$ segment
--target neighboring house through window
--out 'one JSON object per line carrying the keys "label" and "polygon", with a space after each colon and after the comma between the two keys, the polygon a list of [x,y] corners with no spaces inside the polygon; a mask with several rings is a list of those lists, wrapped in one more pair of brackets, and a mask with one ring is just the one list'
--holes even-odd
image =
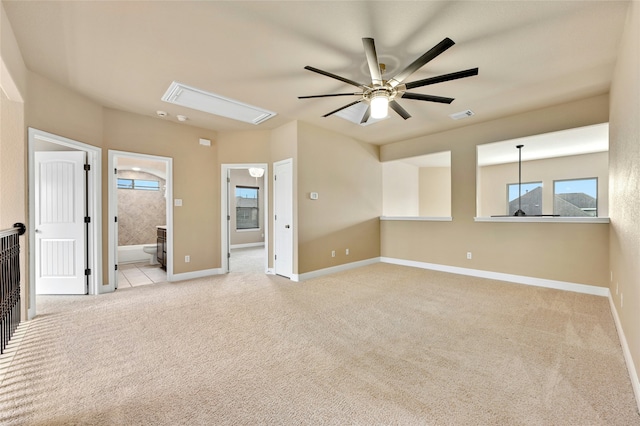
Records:
{"label": "neighboring house through window", "polygon": [[531,182],[527,183],[523,183],[520,185],[517,183],[507,184],[507,198],[508,215],[512,217],[519,208],[528,215],[542,215],[542,182]]}
{"label": "neighboring house through window", "polygon": [[597,196],[598,178],[586,178],[588,179],[554,180],[554,213],[561,216],[580,217],[598,217],[597,202]]}
{"label": "neighboring house through window", "polygon": [[259,229],[259,210],[258,197],[259,189],[258,187],[236,186],[235,190],[236,204],[236,230],[247,229]]}

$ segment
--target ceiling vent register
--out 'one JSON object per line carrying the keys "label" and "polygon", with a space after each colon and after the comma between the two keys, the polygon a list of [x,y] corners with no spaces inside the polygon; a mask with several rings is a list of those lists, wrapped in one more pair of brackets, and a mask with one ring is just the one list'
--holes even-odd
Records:
{"label": "ceiling vent register", "polygon": [[199,89],[174,81],[173,81],[164,95],[161,99],[166,102],[224,117],[257,125],[273,117],[276,113],[269,111]]}

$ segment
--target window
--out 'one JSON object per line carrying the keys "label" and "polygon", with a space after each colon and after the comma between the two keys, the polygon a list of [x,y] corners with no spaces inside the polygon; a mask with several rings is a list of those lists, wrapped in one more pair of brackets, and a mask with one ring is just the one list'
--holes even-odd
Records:
{"label": "window", "polygon": [[236,230],[247,229],[259,229],[259,210],[258,197],[259,189],[258,187],[236,186],[235,190],[236,204]]}
{"label": "window", "polygon": [[117,178],[117,185],[118,189],[125,189],[146,190],[150,190],[159,191],[160,187],[159,181],[153,180],[129,179],[121,178]]}
{"label": "window", "polygon": [[598,217],[597,198],[598,178],[586,178],[588,179],[554,180],[554,213],[561,216],[580,217]]}
{"label": "window", "polygon": [[532,182],[528,183],[523,183],[520,185],[517,183],[512,183],[507,185],[507,214],[512,217],[519,209],[523,211],[528,215],[542,215],[542,182]]}

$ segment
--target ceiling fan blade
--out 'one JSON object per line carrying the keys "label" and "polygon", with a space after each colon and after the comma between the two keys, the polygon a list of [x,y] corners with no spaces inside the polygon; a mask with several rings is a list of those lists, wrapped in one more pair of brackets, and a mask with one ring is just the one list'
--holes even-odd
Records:
{"label": "ceiling fan blade", "polygon": [[333,74],[329,72],[325,71],[309,66],[305,66],[304,69],[324,75],[338,80],[357,87],[364,87],[364,85],[349,79]]}
{"label": "ceiling fan blade", "polygon": [[363,99],[359,99],[359,100],[353,102],[339,108],[335,110],[324,115],[323,116],[323,117],[327,117],[333,114],[363,101]]}
{"label": "ceiling fan blade", "polygon": [[409,99],[426,101],[450,104],[455,99],[453,98],[443,97],[431,95],[425,95],[423,94],[411,93],[406,92],[402,94],[402,98]]}
{"label": "ceiling fan blade", "polygon": [[382,76],[377,56],[374,42],[374,38],[364,38],[362,39],[367,60],[370,72],[373,85],[383,85]]}
{"label": "ceiling fan blade", "polygon": [[394,100],[389,102],[389,106],[405,120],[406,120],[412,116],[399,104]]}
{"label": "ceiling fan blade", "polygon": [[401,72],[392,78],[388,83],[394,88],[401,83],[412,74],[427,63],[442,53],[455,44],[451,39],[445,38],[439,43],[408,66]]}
{"label": "ceiling fan blade", "polygon": [[371,106],[369,105],[367,108],[367,109],[360,122],[360,124],[366,123],[370,117],[371,110]]}
{"label": "ceiling fan blade", "polygon": [[416,81],[407,83],[405,85],[406,89],[411,89],[424,86],[443,82],[473,76],[478,75],[478,68],[475,68],[466,70],[438,76]]}
{"label": "ceiling fan blade", "polygon": [[349,96],[359,95],[363,95],[363,92],[356,92],[352,93],[345,93],[331,94],[317,95],[299,96],[298,99],[320,98],[325,97]]}

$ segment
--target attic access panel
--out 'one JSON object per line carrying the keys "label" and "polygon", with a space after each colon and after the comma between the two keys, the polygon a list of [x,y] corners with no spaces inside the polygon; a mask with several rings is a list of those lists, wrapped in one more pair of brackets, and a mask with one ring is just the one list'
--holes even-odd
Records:
{"label": "attic access panel", "polygon": [[161,99],[166,102],[212,114],[256,125],[261,123],[273,117],[276,113],[215,94],[193,87],[174,81],[173,81],[164,95]]}

